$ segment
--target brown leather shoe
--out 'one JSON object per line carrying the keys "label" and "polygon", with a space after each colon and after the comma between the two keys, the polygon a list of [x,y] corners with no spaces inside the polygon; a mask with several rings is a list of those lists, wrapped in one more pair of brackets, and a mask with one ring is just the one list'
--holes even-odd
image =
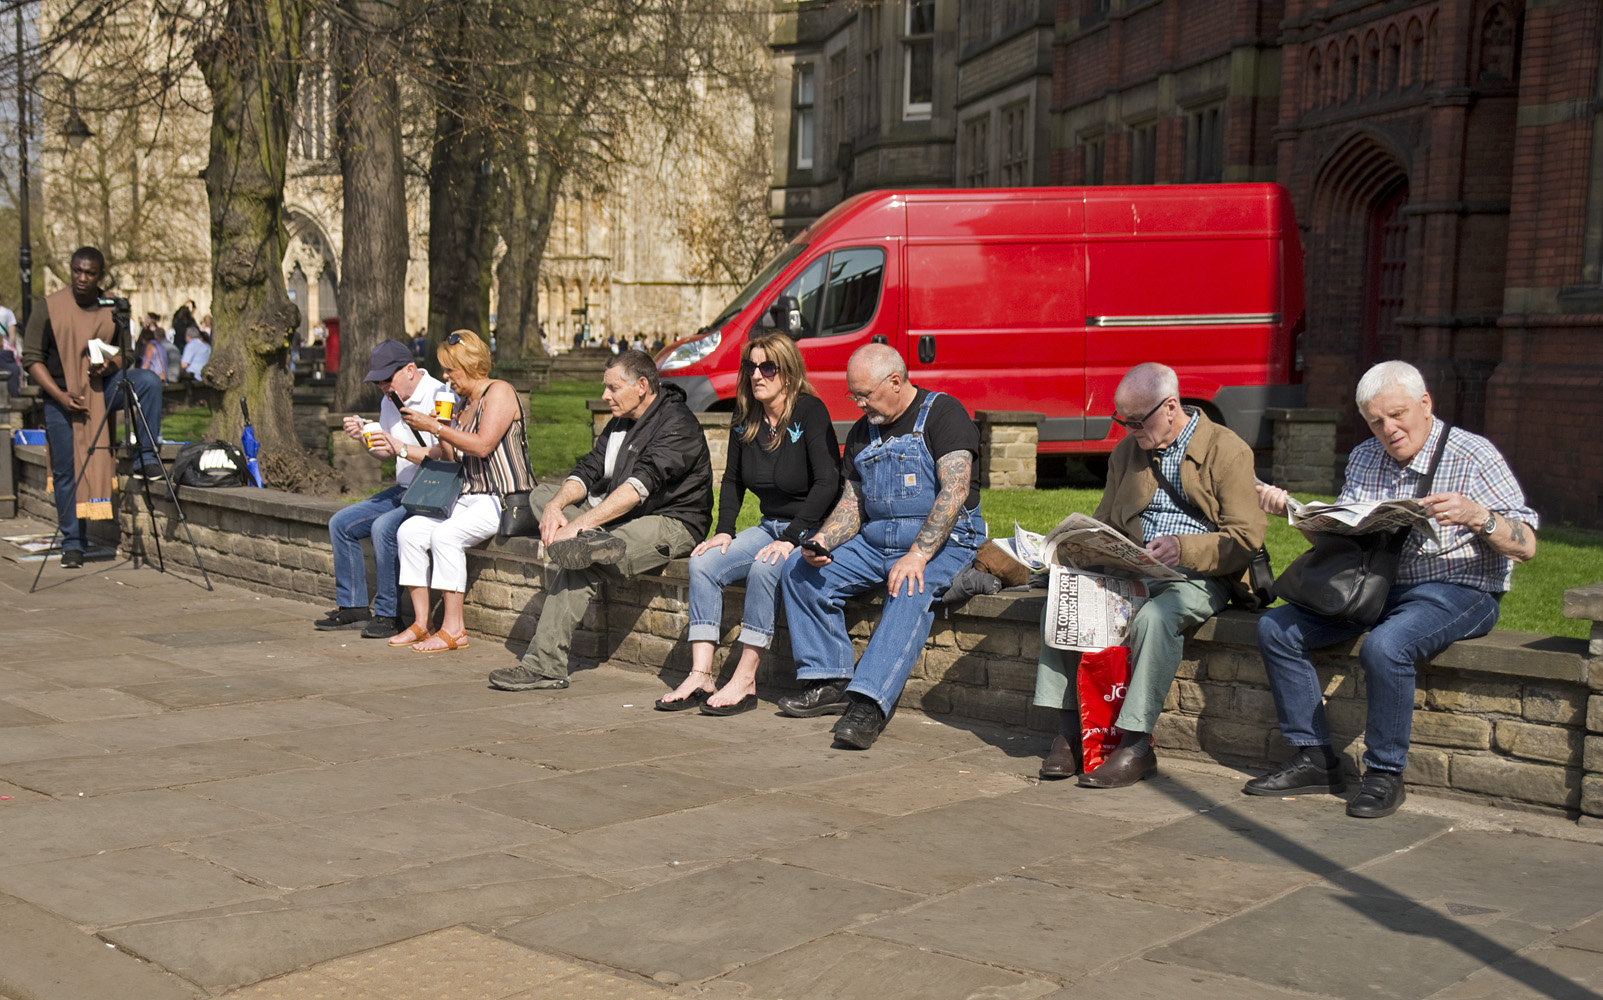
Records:
{"label": "brown leather shoe", "polygon": [[1062,734],[1054,737],[1047,755],[1039,771],[1039,777],[1044,780],[1052,780],[1073,777],[1079,770],[1077,759],[1069,742]]}
{"label": "brown leather shoe", "polygon": [[1134,747],[1120,747],[1107,757],[1105,761],[1093,771],[1080,775],[1078,784],[1085,787],[1104,788],[1116,788],[1130,786],[1157,772],[1155,752],[1138,755]]}

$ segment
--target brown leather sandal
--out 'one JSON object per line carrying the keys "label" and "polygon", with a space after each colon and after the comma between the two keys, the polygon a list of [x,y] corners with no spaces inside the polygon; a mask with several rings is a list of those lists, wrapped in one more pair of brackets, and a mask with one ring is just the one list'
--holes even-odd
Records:
{"label": "brown leather sandal", "polygon": [[[412,646],[413,652],[428,653],[455,650],[469,646],[465,629],[453,637],[442,628],[431,635],[426,637]],[[427,649],[419,648],[430,638],[437,638],[446,644],[440,649]]]}
{"label": "brown leather sandal", "polygon": [[413,645],[425,639],[431,634],[425,624],[415,622],[405,630],[388,640],[389,646],[408,646]]}

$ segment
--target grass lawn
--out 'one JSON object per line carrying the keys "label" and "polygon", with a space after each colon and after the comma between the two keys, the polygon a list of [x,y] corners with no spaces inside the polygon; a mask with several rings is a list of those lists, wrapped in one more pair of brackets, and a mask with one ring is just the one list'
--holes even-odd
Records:
{"label": "grass lawn", "polygon": [[167,441],[184,442],[204,440],[207,429],[211,421],[211,412],[207,406],[200,405],[182,409],[167,410],[162,414],[161,429],[161,438]]}
{"label": "grass lawn", "polygon": [[531,468],[535,477],[568,472],[592,446],[591,422],[586,400],[600,398],[604,386],[598,382],[553,382],[547,389],[531,392],[528,398],[528,433]]}

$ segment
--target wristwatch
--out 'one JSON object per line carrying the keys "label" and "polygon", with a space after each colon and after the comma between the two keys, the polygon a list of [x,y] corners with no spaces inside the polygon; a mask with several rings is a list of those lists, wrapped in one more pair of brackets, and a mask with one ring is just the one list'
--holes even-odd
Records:
{"label": "wristwatch", "polygon": [[1489,536],[1494,534],[1498,525],[1498,519],[1495,513],[1489,512],[1488,517],[1480,529],[1480,534]]}

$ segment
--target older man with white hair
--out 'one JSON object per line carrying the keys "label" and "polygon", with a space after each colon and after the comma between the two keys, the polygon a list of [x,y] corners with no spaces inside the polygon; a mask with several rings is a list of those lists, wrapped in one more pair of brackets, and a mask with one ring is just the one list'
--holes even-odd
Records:
{"label": "older man with white hair", "polygon": [[[1486,439],[1436,419],[1421,372],[1403,361],[1387,361],[1372,367],[1357,384],[1356,404],[1374,435],[1351,452],[1340,501],[1370,501],[1414,496],[1423,479],[1434,474],[1430,494],[1420,499],[1438,526],[1439,542],[1430,542],[1417,528],[1407,540],[1380,621],[1372,626],[1359,652],[1368,704],[1361,790],[1348,804],[1348,816],[1375,819],[1393,814],[1406,796],[1402,779],[1411,733],[1416,664],[1430,659],[1453,642],[1486,634],[1496,624],[1501,596],[1509,587],[1513,563],[1535,556],[1537,519],[1501,453]],[[1296,605],[1284,605],[1264,614],[1257,626],[1260,648],[1275,699],[1282,736],[1298,751],[1279,771],[1246,783],[1247,794],[1278,796],[1345,789],[1339,760],[1332,747],[1323,705],[1323,691],[1309,652],[1358,636],[1365,626],[1326,617]],[[1260,507],[1272,514],[1284,514],[1288,494],[1282,489],[1260,486]],[[1432,469],[1443,434],[1448,438]]]}

